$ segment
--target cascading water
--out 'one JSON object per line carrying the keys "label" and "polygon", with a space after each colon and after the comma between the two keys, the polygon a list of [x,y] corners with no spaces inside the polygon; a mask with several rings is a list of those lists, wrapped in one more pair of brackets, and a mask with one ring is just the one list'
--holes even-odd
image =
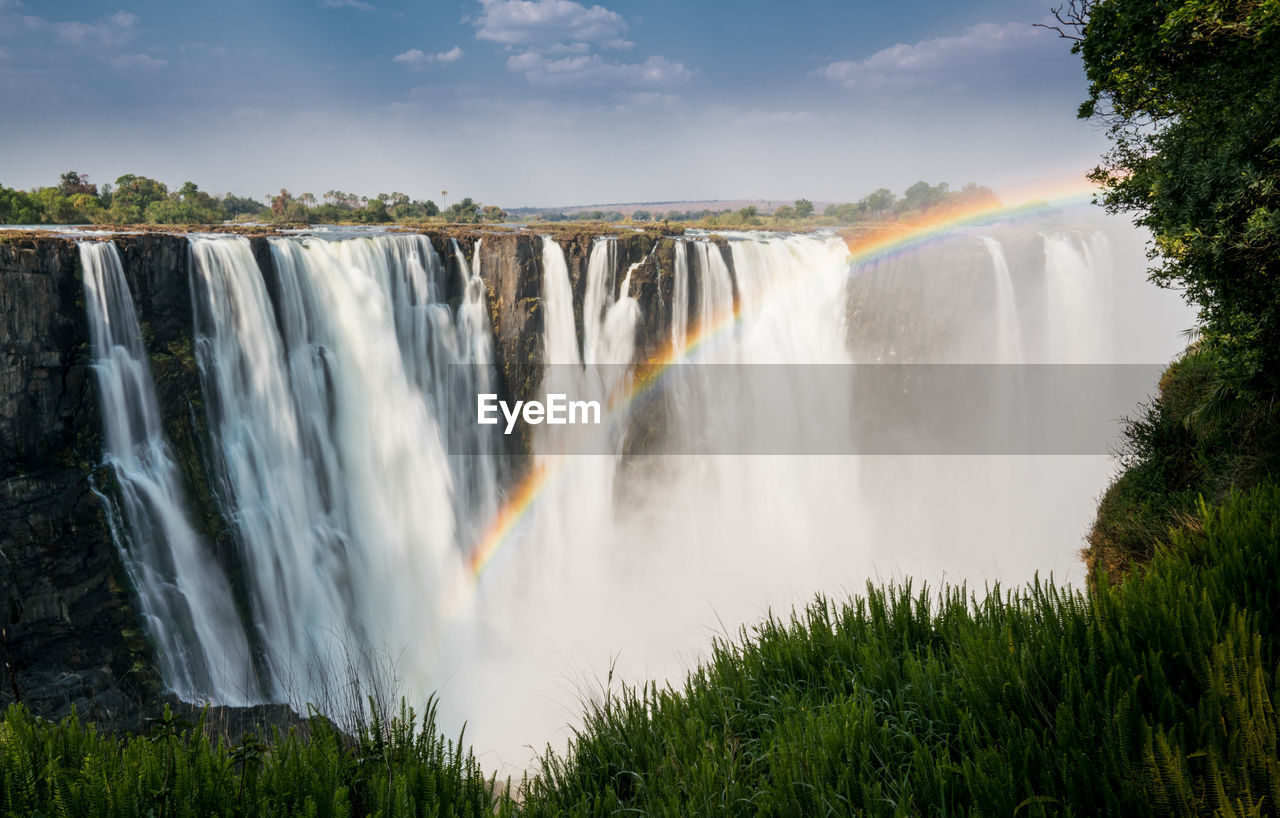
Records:
{"label": "cascading water", "polygon": [[[482,446],[471,456],[449,458],[445,434],[476,433],[457,400],[489,372],[491,346],[478,278],[462,263],[463,304],[456,317],[445,303],[444,269],[429,242],[420,237],[385,236],[338,241],[275,239],[270,245],[279,286],[276,311],[246,239],[193,239],[193,289],[197,303],[197,352],[210,400],[211,425],[253,595],[256,623],[276,694],[314,701],[331,694],[333,668],[372,677],[388,671],[381,651],[432,640],[436,625],[433,598],[461,581],[467,537],[496,502],[496,453]],[[406,654],[396,671],[417,678],[428,676],[423,653]]]}
{"label": "cascading water", "polygon": [[1020,322],[1012,276],[1000,242],[993,238],[982,235],[980,239],[990,254],[996,293],[996,339],[995,360],[1000,363],[1019,364],[1025,361],[1022,345]]}
{"label": "cascading water", "polygon": [[674,279],[673,284],[671,341],[673,350],[677,355],[685,349],[689,319],[689,268],[687,242],[677,242],[674,248]]}
{"label": "cascading water", "polygon": [[124,562],[137,591],[142,611],[160,661],[164,680],[181,696],[191,699],[210,696],[221,702],[241,705],[260,696],[243,627],[224,575],[187,516],[178,467],[171,454],[130,290],[114,243],[85,241],[79,244],[95,374],[103,413],[106,463],[114,470],[125,526],[112,525]]}
{"label": "cascading water", "polygon": [[1099,230],[1086,233],[1044,233],[1045,272],[1049,360],[1070,363],[1086,363],[1110,360],[1116,351],[1111,336],[1112,323],[1108,314],[1113,307],[1109,271],[1104,265],[1110,258],[1106,235]]}
{"label": "cascading water", "polygon": [[[564,250],[549,237],[541,241],[543,390],[603,400],[603,444],[577,454],[576,441],[535,427],[528,474],[537,475],[536,497],[476,585],[467,564],[510,490],[499,439],[481,436],[474,421],[474,394],[497,380],[485,282],[454,243],[448,269],[425,237],[272,238],[270,278],[264,278],[247,239],[192,238],[196,344],[225,513],[234,526],[250,624],[203,664],[232,668],[234,678],[264,678],[258,696],[332,706],[332,672],[376,676],[390,669],[410,699],[440,691],[442,718],[519,769],[526,760],[516,748],[548,738],[578,714],[570,673],[671,679],[703,651],[707,634],[695,625],[718,620],[730,628],[823,591],[859,590],[864,578],[906,575],[1019,581],[1040,568],[1074,564],[1075,536],[1105,478],[1105,457],[1081,465],[1048,458],[895,458],[729,454],[778,437],[812,452],[848,452],[857,386],[846,367],[828,367],[818,388],[791,366],[888,360],[1017,362],[1072,351],[1064,360],[1089,360],[1091,337],[1119,338],[1096,276],[1112,250],[1091,233],[1057,234],[1012,230],[850,268],[845,244],[835,237],[739,235],[679,238],[671,249],[669,342],[676,365],[665,375],[665,440],[686,456],[651,456],[625,448],[631,413],[627,365],[636,359],[643,310],[614,238],[596,240],[585,265],[580,314]],[[163,641],[167,679],[180,693],[236,701],[180,660],[190,645],[216,647],[213,635]],[[761,377],[737,378],[728,364],[760,365]],[[211,591],[206,603],[225,613],[237,607]],[[218,631],[217,611],[190,615]],[[220,566],[208,559],[200,568],[216,584]],[[954,317],[942,333],[931,331],[937,315]],[[1025,489],[1052,480],[1057,496]]]}

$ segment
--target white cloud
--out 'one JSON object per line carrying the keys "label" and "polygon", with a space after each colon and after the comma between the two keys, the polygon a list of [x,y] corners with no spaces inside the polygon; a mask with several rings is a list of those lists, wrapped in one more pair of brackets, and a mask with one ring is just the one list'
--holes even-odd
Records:
{"label": "white cloud", "polygon": [[618,101],[618,107],[625,110],[640,108],[658,107],[663,108],[673,108],[682,102],[681,96],[653,91],[636,91],[634,92],[619,92],[614,96]]}
{"label": "white cloud", "polygon": [[394,61],[413,66],[418,66],[433,63],[440,63],[445,64],[454,62],[464,57],[464,52],[458,45],[447,51],[431,54],[418,49],[411,49],[394,57]]}
{"label": "white cloud", "polygon": [[118,69],[133,69],[145,71],[153,71],[158,70],[168,65],[168,61],[162,58],[156,58],[144,53],[136,53],[138,54],[122,55],[114,57],[110,60],[112,66]]}
{"label": "white cloud", "polygon": [[375,11],[376,7],[369,3],[358,0],[321,0],[320,6],[327,8],[349,8],[364,11]]}
{"label": "white cloud", "polygon": [[962,67],[989,60],[994,56],[1021,49],[1033,44],[1044,33],[1027,23],[1012,23],[1002,24],[984,23],[967,27],[958,35],[930,39],[911,44],[898,44],[877,52],[862,60],[833,62],[814,72],[847,88],[874,88],[919,85],[954,79],[951,72]]}
{"label": "white cloud", "polygon": [[135,36],[138,24],[138,17],[130,12],[118,11],[113,14],[91,23],[79,22],[46,22],[37,18],[27,18],[28,25],[38,28],[49,26],[59,41],[73,45],[98,44],[109,47],[118,46],[128,42]]}
{"label": "white cloud", "polygon": [[[119,11],[92,22],[72,21],[53,21],[34,15],[20,14],[0,17],[0,29],[20,27],[29,32],[39,32],[52,35],[58,42],[72,46],[99,45],[106,47],[118,47],[131,41],[137,34],[139,18],[127,11]],[[23,4],[14,0],[0,0],[0,13],[7,10],[17,12],[23,8]]]}
{"label": "white cloud", "polygon": [[582,54],[550,59],[544,54],[533,50],[514,55],[507,60],[507,67],[514,72],[523,73],[530,84],[547,85],[577,85],[639,87],[667,86],[684,82],[693,77],[693,72],[681,63],[657,55],[639,63],[620,63],[608,61],[597,54]]}
{"label": "white cloud", "polygon": [[545,47],[568,43],[600,45],[609,48],[629,48],[633,44],[623,38],[628,26],[622,15],[598,5],[587,7],[572,0],[480,0],[484,10],[476,21],[477,38],[512,46]]}

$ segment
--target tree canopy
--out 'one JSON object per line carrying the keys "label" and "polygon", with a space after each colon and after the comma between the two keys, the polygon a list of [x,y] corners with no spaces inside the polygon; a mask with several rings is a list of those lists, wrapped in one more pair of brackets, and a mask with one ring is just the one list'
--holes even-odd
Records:
{"label": "tree canopy", "polygon": [[1234,388],[1248,392],[1280,388],[1280,0],[1077,0],[1055,10],[1061,25],[1056,27],[1083,59],[1090,90],[1078,114],[1106,124],[1112,147],[1091,177],[1105,188],[1103,200],[1109,210],[1134,214],[1136,222],[1152,231],[1153,280],[1182,289],[1200,311],[1205,340],[1221,355],[1224,375]]}

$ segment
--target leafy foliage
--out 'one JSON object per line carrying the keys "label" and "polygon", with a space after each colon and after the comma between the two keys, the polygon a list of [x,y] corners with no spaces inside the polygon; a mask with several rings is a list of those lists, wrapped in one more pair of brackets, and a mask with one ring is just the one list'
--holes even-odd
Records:
{"label": "leafy foliage", "polygon": [[1165,538],[1170,527],[1181,527],[1193,519],[1200,498],[1219,503],[1231,490],[1251,486],[1280,473],[1280,413],[1271,401],[1254,401],[1240,395],[1223,375],[1219,355],[1199,342],[1170,366],[1160,381],[1158,397],[1125,427],[1125,442],[1118,453],[1123,470],[1102,497],[1084,555],[1092,573],[1100,569],[1115,574],[1150,558],[1157,543]]}
{"label": "leafy foliage", "polygon": [[[441,218],[441,210],[433,201],[413,201],[406,193],[394,192],[369,198],[334,190],[325,193],[322,204],[312,193],[292,194],[287,188],[265,197],[267,203],[229,193],[220,198],[200,190],[194,182],[187,182],[174,192],[157,180],[132,174],[123,175],[112,185],[95,186],[85,174],[69,171],[61,175],[58,186],[23,191],[0,186],[0,224],[210,224],[235,219],[287,222],[331,223],[363,223],[420,222]],[[508,215],[497,206],[483,206],[468,198],[442,215],[455,221],[504,221]]]}
{"label": "leafy foliage", "polygon": [[1112,210],[1132,213],[1154,235],[1152,278],[1163,284],[1181,287],[1200,310],[1207,342],[1222,359],[1222,372],[1235,388],[1246,393],[1272,392],[1280,385],[1280,3],[1275,0],[1106,0],[1091,2],[1076,0],[1063,20],[1079,32],[1073,50],[1082,55],[1091,89],[1079,115],[1100,119],[1108,125],[1113,147],[1092,177],[1106,187],[1105,204]]}

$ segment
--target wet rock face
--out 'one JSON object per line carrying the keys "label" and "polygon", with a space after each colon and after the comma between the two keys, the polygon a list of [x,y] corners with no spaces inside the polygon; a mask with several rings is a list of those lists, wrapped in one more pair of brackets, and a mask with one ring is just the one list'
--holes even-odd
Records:
{"label": "wet rock face", "polygon": [[94,411],[92,401],[86,401],[87,326],[77,270],[77,252],[74,243],[53,239],[0,244],[0,471],[0,478],[50,465],[75,440],[77,424]]}
{"label": "wet rock face", "polygon": [[542,342],[545,311],[542,306],[543,275],[542,242],[539,237],[526,234],[505,234],[482,237],[479,256],[480,274],[486,286],[495,344],[495,352],[504,391],[515,399],[535,398],[539,384],[538,367],[542,359]]}
{"label": "wet rock face", "polygon": [[[155,684],[146,671],[148,649],[139,632],[105,516],[90,483],[91,468],[101,457],[100,422],[89,364],[90,352],[77,250],[73,241],[52,238],[0,243],[0,661],[0,705],[19,698],[41,715],[61,716],[75,705],[80,712],[104,719],[126,710]],[[130,673],[138,658],[143,672]]]}

